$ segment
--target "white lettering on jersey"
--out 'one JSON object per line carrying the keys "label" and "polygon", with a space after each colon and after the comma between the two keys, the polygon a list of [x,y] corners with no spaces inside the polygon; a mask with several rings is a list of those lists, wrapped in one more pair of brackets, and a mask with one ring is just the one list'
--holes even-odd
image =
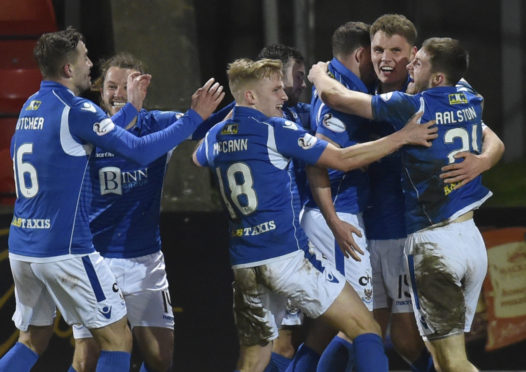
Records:
{"label": "white lettering on jersey", "polygon": [[276,225],[274,220],[270,220],[272,221],[267,221],[255,226],[238,229],[232,231],[232,236],[236,237],[247,236],[253,236],[268,232],[276,229]]}
{"label": "white lettering on jersey", "polygon": [[51,225],[50,219],[35,219],[29,218],[29,219],[13,216],[13,218],[11,224],[16,227],[24,228],[29,229],[50,229]]}
{"label": "white lettering on jersey", "polygon": [[345,129],[345,124],[338,118],[334,116],[330,113],[328,113],[324,115],[322,122],[325,127],[333,132],[340,133],[344,132],[346,128]]}
{"label": "white lettering on jersey", "polygon": [[248,148],[248,139],[244,138],[240,138],[242,139],[238,139],[216,142],[214,145],[214,154],[217,154],[221,152],[225,153],[229,152],[246,151]]}
{"label": "white lettering on jersey", "polygon": [[42,117],[20,117],[17,122],[16,126],[16,130],[42,130],[43,128],[44,122],[44,118]]}
{"label": "white lettering on jersey", "polygon": [[123,171],[117,167],[104,167],[99,170],[100,193],[103,195],[112,193],[113,194],[121,195],[128,190],[147,183],[148,179],[148,168],[129,171]]}
{"label": "white lettering on jersey", "polygon": [[304,136],[299,138],[298,141],[298,145],[302,148],[306,150],[312,148],[315,144],[317,142],[317,138],[313,136],[308,133],[307,132]]}
{"label": "white lettering on jersey", "polygon": [[97,135],[101,136],[106,134],[110,132],[115,128],[115,124],[111,121],[112,120],[108,118],[103,120],[99,123],[95,123],[93,126],[93,130]]}
{"label": "white lettering on jersey", "polygon": [[437,124],[452,124],[466,122],[475,119],[477,116],[475,109],[473,107],[469,107],[460,110],[454,111],[436,112],[435,119]]}

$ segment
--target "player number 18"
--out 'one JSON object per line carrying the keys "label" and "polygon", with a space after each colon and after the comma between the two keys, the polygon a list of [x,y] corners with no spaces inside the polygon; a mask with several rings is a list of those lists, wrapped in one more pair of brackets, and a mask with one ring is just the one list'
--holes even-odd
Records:
{"label": "player number 18", "polygon": [[254,212],[257,208],[258,202],[256,193],[253,187],[253,179],[251,170],[249,166],[243,163],[237,162],[239,163],[234,163],[227,168],[226,173],[228,184],[228,188],[230,191],[229,198],[226,197],[225,189],[220,168],[216,168],[216,172],[219,180],[220,191],[226,206],[231,216],[231,218],[236,219],[237,215],[230,201],[232,201],[234,204],[243,215],[248,215]]}

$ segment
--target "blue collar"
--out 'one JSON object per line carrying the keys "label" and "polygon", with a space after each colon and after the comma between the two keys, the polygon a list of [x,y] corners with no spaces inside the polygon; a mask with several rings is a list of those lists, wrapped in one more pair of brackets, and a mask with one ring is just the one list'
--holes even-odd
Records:
{"label": "blue collar", "polygon": [[334,75],[335,79],[347,87],[351,87],[355,90],[366,93],[370,92],[369,91],[365,84],[361,81],[359,77],[357,76],[340,62],[340,61],[335,58],[333,58],[329,64],[329,71]]}

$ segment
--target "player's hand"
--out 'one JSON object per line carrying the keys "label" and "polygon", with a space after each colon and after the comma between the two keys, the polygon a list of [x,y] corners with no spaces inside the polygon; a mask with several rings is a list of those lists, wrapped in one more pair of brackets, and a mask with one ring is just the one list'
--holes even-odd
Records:
{"label": "player's hand", "polygon": [[316,79],[316,78],[322,75],[327,75],[328,65],[329,62],[321,62],[321,61],[311,66],[308,76],[308,80],[313,84]]}
{"label": "player's hand", "polygon": [[449,164],[441,168],[442,173],[440,174],[440,178],[444,180],[445,183],[459,183],[456,188],[463,186],[475,178],[487,169],[483,159],[479,155],[468,152],[460,152],[453,156],[457,159],[463,158],[463,162]]}
{"label": "player's hand", "polygon": [[151,81],[151,74],[142,74],[139,72],[134,72],[129,74],[127,78],[127,96],[128,102],[132,103],[138,111],[142,109],[144,100],[146,96],[148,87]]}
{"label": "player's hand", "polygon": [[415,145],[419,145],[429,147],[432,145],[431,141],[438,137],[438,129],[435,125],[435,120],[432,120],[426,123],[418,124],[418,120],[423,116],[423,112],[416,112],[410,119],[407,123],[399,132],[403,137],[405,144]]}
{"label": "player's hand", "polygon": [[336,241],[341,250],[345,257],[349,258],[350,257],[357,261],[361,261],[360,255],[364,254],[363,250],[359,246],[354,239],[353,234],[355,234],[359,237],[362,237],[360,230],[353,225],[339,219],[333,220],[330,225],[330,228],[334,235]]}
{"label": "player's hand", "polygon": [[225,94],[223,90],[223,86],[216,82],[214,78],[210,78],[207,82],[192,95],[192,99],[191,108],[195,111],[201,116],[203,120],[207,119],[216,109],[219,104],[222,100],[224,98]]}

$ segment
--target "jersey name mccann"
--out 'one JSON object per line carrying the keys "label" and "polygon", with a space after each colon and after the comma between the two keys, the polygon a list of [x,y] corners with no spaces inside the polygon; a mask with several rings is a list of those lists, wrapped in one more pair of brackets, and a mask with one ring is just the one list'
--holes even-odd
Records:
{"label": "jersey name mccann", "polygon": [[229,140],[217,142],[214,145],[214,154],[217,154],[221,152],[225,153],[228,152],[246,151],[248,148],[248,139],[244,138],[246,139],[239,139]]}

